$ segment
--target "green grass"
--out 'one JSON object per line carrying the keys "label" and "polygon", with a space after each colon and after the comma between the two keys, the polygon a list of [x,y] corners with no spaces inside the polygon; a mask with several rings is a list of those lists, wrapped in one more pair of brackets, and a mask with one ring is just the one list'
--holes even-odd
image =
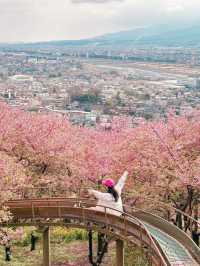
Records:
{"label": "green grass", "polygon": [[62,242],[69,243],[75,240],[79,240],[84,241],[88,240],[88,235],[86,230],[78,229],[68,229],[60,227],[56,227],[52,232],[52,242],[57,243]]}
{"label": "green grass", "polygon": [[[51,256],[52,266],[89,266],[88,259],[88,254],[87,231],[80,229],[69,229],[61,227],[55,227],[51,232]],[[35,231],[39,239],[36,245],[36,250],[31,252],[30,249],[30,235],[34,228],[25,228],[24,236],[22,241],[16,241],[12,246],[12,258],[11,262],[5,262],[4,247],[0,246],[0,266],[42,266],[42,261],[43,257],[42,250],[42,239],[40,231]],[[140,249],[136,248],[131,248],[126,247],[125,256],[125,266],[149,266],[145,258]],[[109,244],[109,256],[107,256],[105,262],[102,266],[115,266],[115,243],[113,242]],[[94,245],[96,241],[96,233],[94,236]]]}
{"label": "green grass", "polygon": [[42,258],[42,253],[41,248],[38,248],[36,252],[33,253],[29,251],[31,249],[28,247],[22,247],[15,245],[13,246],[12,247],[12,257],[11,262],[5,262],[4,259],[4,251],[3,247],[1,247],[0,252],[0,265],[3,266],[34,266],[38,265],[39,266],[43,264],[41,264]]}
{"label": "green grass", "polygon": [[126,247],[125,252],[125,266],[148,266],[150,265],[146,257],[140,248],[135,247]]}
{"label": "green grass", "polygon": [[[63,243],[58,244],[52,243],[51,246],[51,257],[52,265],[55,265],[67,263],[75,263],[86,257],[87,257],[87,243],[85,242],[76,241],[69,244]],[[30,246],[22,247],[23,246],[14,245],[12,248],[12,258],[11,262],[5,262],[4,259],[4,251],[3,247],[1,247],[0,252],[0,266],[42,266],[42,246],[40,241],[37,246],[35,251],[30,252]]]}
{"label": "green grass", "polygon": [[[56,227],[51,229],[51,260],[53,266],[62,265],[79,265],[79,261],[87,261],[88,255],[88,244],[87,242],[88,236],[86,231],[81,229],[72,229],[61,227]],[[24,227],[24,233],[22,241],[13,241],[11,250],[12,252],[11,262],[5,262],[5,254],[4,247],[0,245],[0,266],[38,266],[42,265],[43,254],[42,253],[42,236],[41,231],[33,227]],[[36,244],[36,250],[31,252],[30,249],[30,237],[33,230],[38,237],[38,240]],[[94,234],[94,241],[96,238],[96,234]]]}

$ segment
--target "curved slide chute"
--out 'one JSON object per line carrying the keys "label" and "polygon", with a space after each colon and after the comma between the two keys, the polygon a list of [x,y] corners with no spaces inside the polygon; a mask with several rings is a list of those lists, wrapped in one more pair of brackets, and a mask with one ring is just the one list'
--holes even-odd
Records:
{"label": "curved slide chute", "polygon": [[92,229],[112,236],[116,239],[129,242],[131,244],[136,245],[145,249],[150,261],[154,265],[164,266],[168,265],[177,266],[195,266],[200,265],[200,250],[192,240],[182,231],[175,226],[169,223],[163,219],[152,214],[138,209],[127,208],[126,212],[119,212],[119,216],[109,214],[110,208],[101,205],[103,211],[98,211],[94,210],[95,203],[86,199],[62,198],[50,198],[48,199],[28,199],[8,201],[5,205],[9,208],[14,218],[8,224],[4,224],[1,226],[16,225],[65,225],[75,227],[80,227],[88,229]]}

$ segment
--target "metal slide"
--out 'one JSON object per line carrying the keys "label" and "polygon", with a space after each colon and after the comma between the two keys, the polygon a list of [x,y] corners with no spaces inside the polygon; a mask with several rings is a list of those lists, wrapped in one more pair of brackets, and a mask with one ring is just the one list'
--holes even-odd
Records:
{"label": "metal slide", "polygon": [[119,212],[119,216],[109,214],[110,207],[100,206],[104,211],[98,211],[89,208],[95,204],[86,199],[58,198],[50,198],[48,199],[29,199],[10,201],[5,204],[10,210],[13,215],[13,220],[9,222],[11,224],[20,225],[35,225],[39,224],[58,225],[69,223],[70,226],[74,227],[79,226],[87,229],[90,224],[94,229],[105,232],[103,233],[114,235],[116,239],[120,239],[124,241],[128,241],[139,246],[147,247],[150,255],[151,261],[153,265],[166,266],[170,265],[175,266],[195,266],[200,265],[200,250],[196,245],[184,232],[160,217],[141,210],[134,210],[123,213]]}

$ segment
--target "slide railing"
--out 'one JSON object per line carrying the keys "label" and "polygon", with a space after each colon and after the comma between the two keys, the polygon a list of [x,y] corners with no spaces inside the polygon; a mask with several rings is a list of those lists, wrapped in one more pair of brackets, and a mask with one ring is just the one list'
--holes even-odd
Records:
{"label": "slide railing", "polygon": [[[191,255],[194,260],[200,265],[200,250],[195,243],[191,240],[190,236],[173,224],[171,218],[174,218],[177,213],[180,214],[189,225],[188,229],[191,229],[191,225],[194,224],[200,226],[200,223],[192,217],[185,213],[180,210],[173,207],[168,204],[155,202],[154,206],[158,206],[152,210],[152,214],[150,208],[144,209],[137,208],[134,206],[125,205],[125,212],[128,214],[137,218],[142,222],[144,222],[143,226],[145,226],[145,223],[149,224],[160,230],[169,236],[177,240]],[[49,187],[45,188],[42,187],[38,188],[27,188],[22,192],[16,193],[18,199],[23,198],[27,201],[29,201],[28,198],[35,198],[34,202],[42,200],[40,199],[35,199],[38,197],[54,197],[63,196],[55,199],[61,202],[66,200],[69,196],[74,198],[73,205],[77,201],[76,197],[81,195],[83,190],[85,190],[88,188],[79,188],[76,194],[75,193],[63,190],[62,193],[55,191],[53,187]],[[144,199],[149,205],[153,205],[153,200]],[[91,202],[92,206],[96,206],[96,201]],[[125,200],[126,198],[131,195],[125,194],[124,196]],[[158,241],[154,237],[154,242]],[[80,199],[82,202],[86,199]],[[160,255],[165,256],[165,253]],[[160,250],[161,254],[164,252]],[[70,197],[70,202],[72,199]],[[149,230],[146,228],[147,232]]]}
{"label": "slide railing", "polygon": [[[93,209],[96,204],[91,201],[80,199],[62,198],[64,199],[46,199],[22,200],[10,201],[6,203],[6,206],[10,208],[13,218],[10,224],[21,225],[61,225],[76,226],[89,229],[92,225],[97,231],[99,230],[109,235],[113,235],[116,239],[120,239],[141,247],[147,249],[148,256],[153,265],[171,265],[164,253],[159,244],[152,236],[146,228],[146,225],[138,219],[129,214],[112,209],[105,206],[97,206],[103,210],[101,211],[97,211]],[[114,215],[109,212],[114,211],[118,213],[118,215]]]}

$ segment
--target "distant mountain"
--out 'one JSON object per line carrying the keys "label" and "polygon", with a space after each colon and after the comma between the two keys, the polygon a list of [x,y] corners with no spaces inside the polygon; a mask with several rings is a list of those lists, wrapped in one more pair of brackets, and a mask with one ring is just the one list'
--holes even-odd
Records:
{"label": "distant mountain", "polygon": [[200,47],[200,24],[193,26],[187,26],[183,25],[175,26],[173,24],[169,25],[162,25],[143,27],[137,28],[130,30],[107,34],[93,38],[88,39],[76,40],[66,40],[56,41],[42,42],[23,44],[17,44],[21,47],[27,46],[36,47],[55,47],[63,46],[70,47],[83,47],[87,46],[92,47],[99,47],[110,46],[114,47],[121,46],[126,46],[130,47],[137,46],[182,46],[186,47],[193,46]]}
{"label": "distant mountain", "polygon": [[162,33],[149,36],[145,36],[141,39],[139,43],[144,44],[150,45],[165,46],[183,46],[187,47],[192,46],[196,46],[200,47],[200,24],[199,26],[195,26],[183,29],[181,29],[169,31]]}
{"label": "distant mountain", "polygon": [[200,46],[200,24],[190,27],[167,27],[164,25],[155,27],[151,27],[139,28],[134,30],[118,32],[118,33],[109,34],[99,37],[94,40],[99,42],[99,45],[105,44],[114,45],[130,45],[137,46],[137,45],[152,46]]}
{"label": "distant mountain", "polygon": [[173,29],[172,26],[162,25],[158,25],[156,26],[152,26],[140,27],[130,30],[107,34],[94,38],[96,40],[115,41],[138,41],[143,38],[152,36],[164,33],[165,32],[167,32]]}

